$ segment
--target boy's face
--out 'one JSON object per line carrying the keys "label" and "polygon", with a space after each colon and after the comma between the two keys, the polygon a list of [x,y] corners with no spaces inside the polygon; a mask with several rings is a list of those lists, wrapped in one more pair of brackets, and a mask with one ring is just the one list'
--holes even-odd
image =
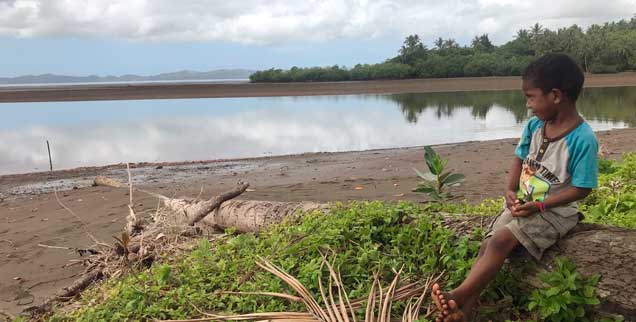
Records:
{"label": "boy's face", "polygon": [[526,98],[526,105],[537,117],[543,121],[547,121],[553,119],[556,115],[558,111],[558,105],[560,101],[560,95],[553,90],[545,95],[540,88],[534,87],[531,81],[523,80],[522,89]]}

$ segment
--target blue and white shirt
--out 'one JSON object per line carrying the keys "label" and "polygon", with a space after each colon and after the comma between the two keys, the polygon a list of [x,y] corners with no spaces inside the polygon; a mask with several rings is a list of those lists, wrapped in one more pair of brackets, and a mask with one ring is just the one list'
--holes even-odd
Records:
{"label": "blue and white shirt", "polygon": [[[523,160],[522,170],[519,185],[518,198],[528,201],[542,201],[550,195],[555,194],[571,186],[582,188],[596,188],[598,183],[598,142],[591,128],[587,122],[583,121],[559,137],[555,138],[546,138],[544,122],[533,116],[527,123],[515,152],[516,156]],[[567,205],[549,209],[564,216],[570,216],[578,213],[576,202]]]}

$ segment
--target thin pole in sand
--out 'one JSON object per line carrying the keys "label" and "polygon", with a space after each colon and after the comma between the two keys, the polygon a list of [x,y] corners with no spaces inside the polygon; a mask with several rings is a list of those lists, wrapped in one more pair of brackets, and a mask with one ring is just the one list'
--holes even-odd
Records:
{"label": "thin pole in sand", "polygon": [[52,173],[52,161],[50,147],[48,139],[46,142],[47,144],[48,155],[49,157],[50,170]]}

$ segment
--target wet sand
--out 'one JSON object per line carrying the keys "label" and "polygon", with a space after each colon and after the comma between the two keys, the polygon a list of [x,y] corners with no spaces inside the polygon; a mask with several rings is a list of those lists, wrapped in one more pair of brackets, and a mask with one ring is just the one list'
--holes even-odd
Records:
{"label": "wet sand", "polygon": [[[277,83],[202,83],[176,84],[172,83],[130,84],[58,85],[40,87],[0,87],[0,102],[35,102],[58,101],[156,99],[205,98],[240,97],[293,96],[324,95],[407,93],[495,90],[515,90],[520,88],[520,77],[477,77],[473,78],[420,79],[373,81],[333,82]],[[592,87],[636,86],[636,72],[627,72],[618,74],[598,75],[587,75],[585,86]]]}
{"label": "wet sand", "polygon": [[[16,314],[29,305],[38,303],[73,281],[75,275],[82,271],[81,267],[63,267],[79,256],[67,250],[43,248],[37,244],[68,247],[87,247],[93,243],[87,235],[87,231],[101,240],[111,244],[113,235],[120,233],[124,225],[129,197],[126,190],[90,186],[95,175],[104,175],[126,181],[125,164],[60,171],[0,176],[0,322],[4,312]],[[424,194],[410,192],[419,182],[412,168],[424,169],[423,147],[333,153],[319,153],[234,160],[149,164],[134,164],[132,171],[135,186],[169,196],[212,196],[228,189],[240,180],[249,182],[254,190],[239,196],[244,199],[284,201],[318,201],[379,200],[392,201],[405,200],[420,202],[425,200]],[[504,189],[507,172],[517,138],[489,141],[440,145],[435,149],[450,160],[449,167],[466,175],[466,182],[452,191],[471,202],[499,197]],[[636,150],[636,129],[624,129],[598,133],[603,152],[610,158],[618,158],[621,153]],[[449,82],[446,87],[436,84],[436,90],[458,90],[477,84],[494,89],[518,88],[519,79],[506,78],[504,83],[489,84],[489,79],[442,80]],[[636,85],[636,74],[598,76],[596,81],[589,80],[588,85],[604,78],[604,86],[621,85]],[[157,208],[157,199],[135,192],[134,197],[135,209],[143,215]],[[432,90],[433,85],[423,85],[426,81],[399,81],[411,85],[404,87],[397,86],[397,82],[379,82],[399,87],[405,92]],[[262,84],[269,94],[291,95],[290,89],[277,88],[272,84]],[[360,86],[346,84],[336,90],[314,89],[312,93],[348,94],[347,86]],[[68,212],[57,201],[52,189],[57,189],[60,200],[77,214],[78,218]],[[387,90],[387,87],[375,87],[371,81],[362,93]],[[313,84],[317,89],[332,84]],[[292,92],[299,95],[312,95],[308,92]],[[82,95],[70,97],[76,99],[87,99]],[[476,86],[468,89],[488,89]],[[253,96],[264,93],[256,91]]]}

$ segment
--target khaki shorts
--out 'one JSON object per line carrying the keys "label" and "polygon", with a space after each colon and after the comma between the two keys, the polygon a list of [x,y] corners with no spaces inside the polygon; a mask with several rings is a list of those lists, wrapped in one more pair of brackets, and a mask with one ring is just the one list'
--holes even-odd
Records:
{"label": "khaki shorts", "polygon": [[492,221],[487,237],[491,237],[499,229],[503,227],[507,227],[526,250],[536,259],[540,260],[544,252],[577,225],[580,219],[581,215],[563,216],[549,210],[542,213],[535,213],[526,217],[513,217],[510,210],[506,208]]}

